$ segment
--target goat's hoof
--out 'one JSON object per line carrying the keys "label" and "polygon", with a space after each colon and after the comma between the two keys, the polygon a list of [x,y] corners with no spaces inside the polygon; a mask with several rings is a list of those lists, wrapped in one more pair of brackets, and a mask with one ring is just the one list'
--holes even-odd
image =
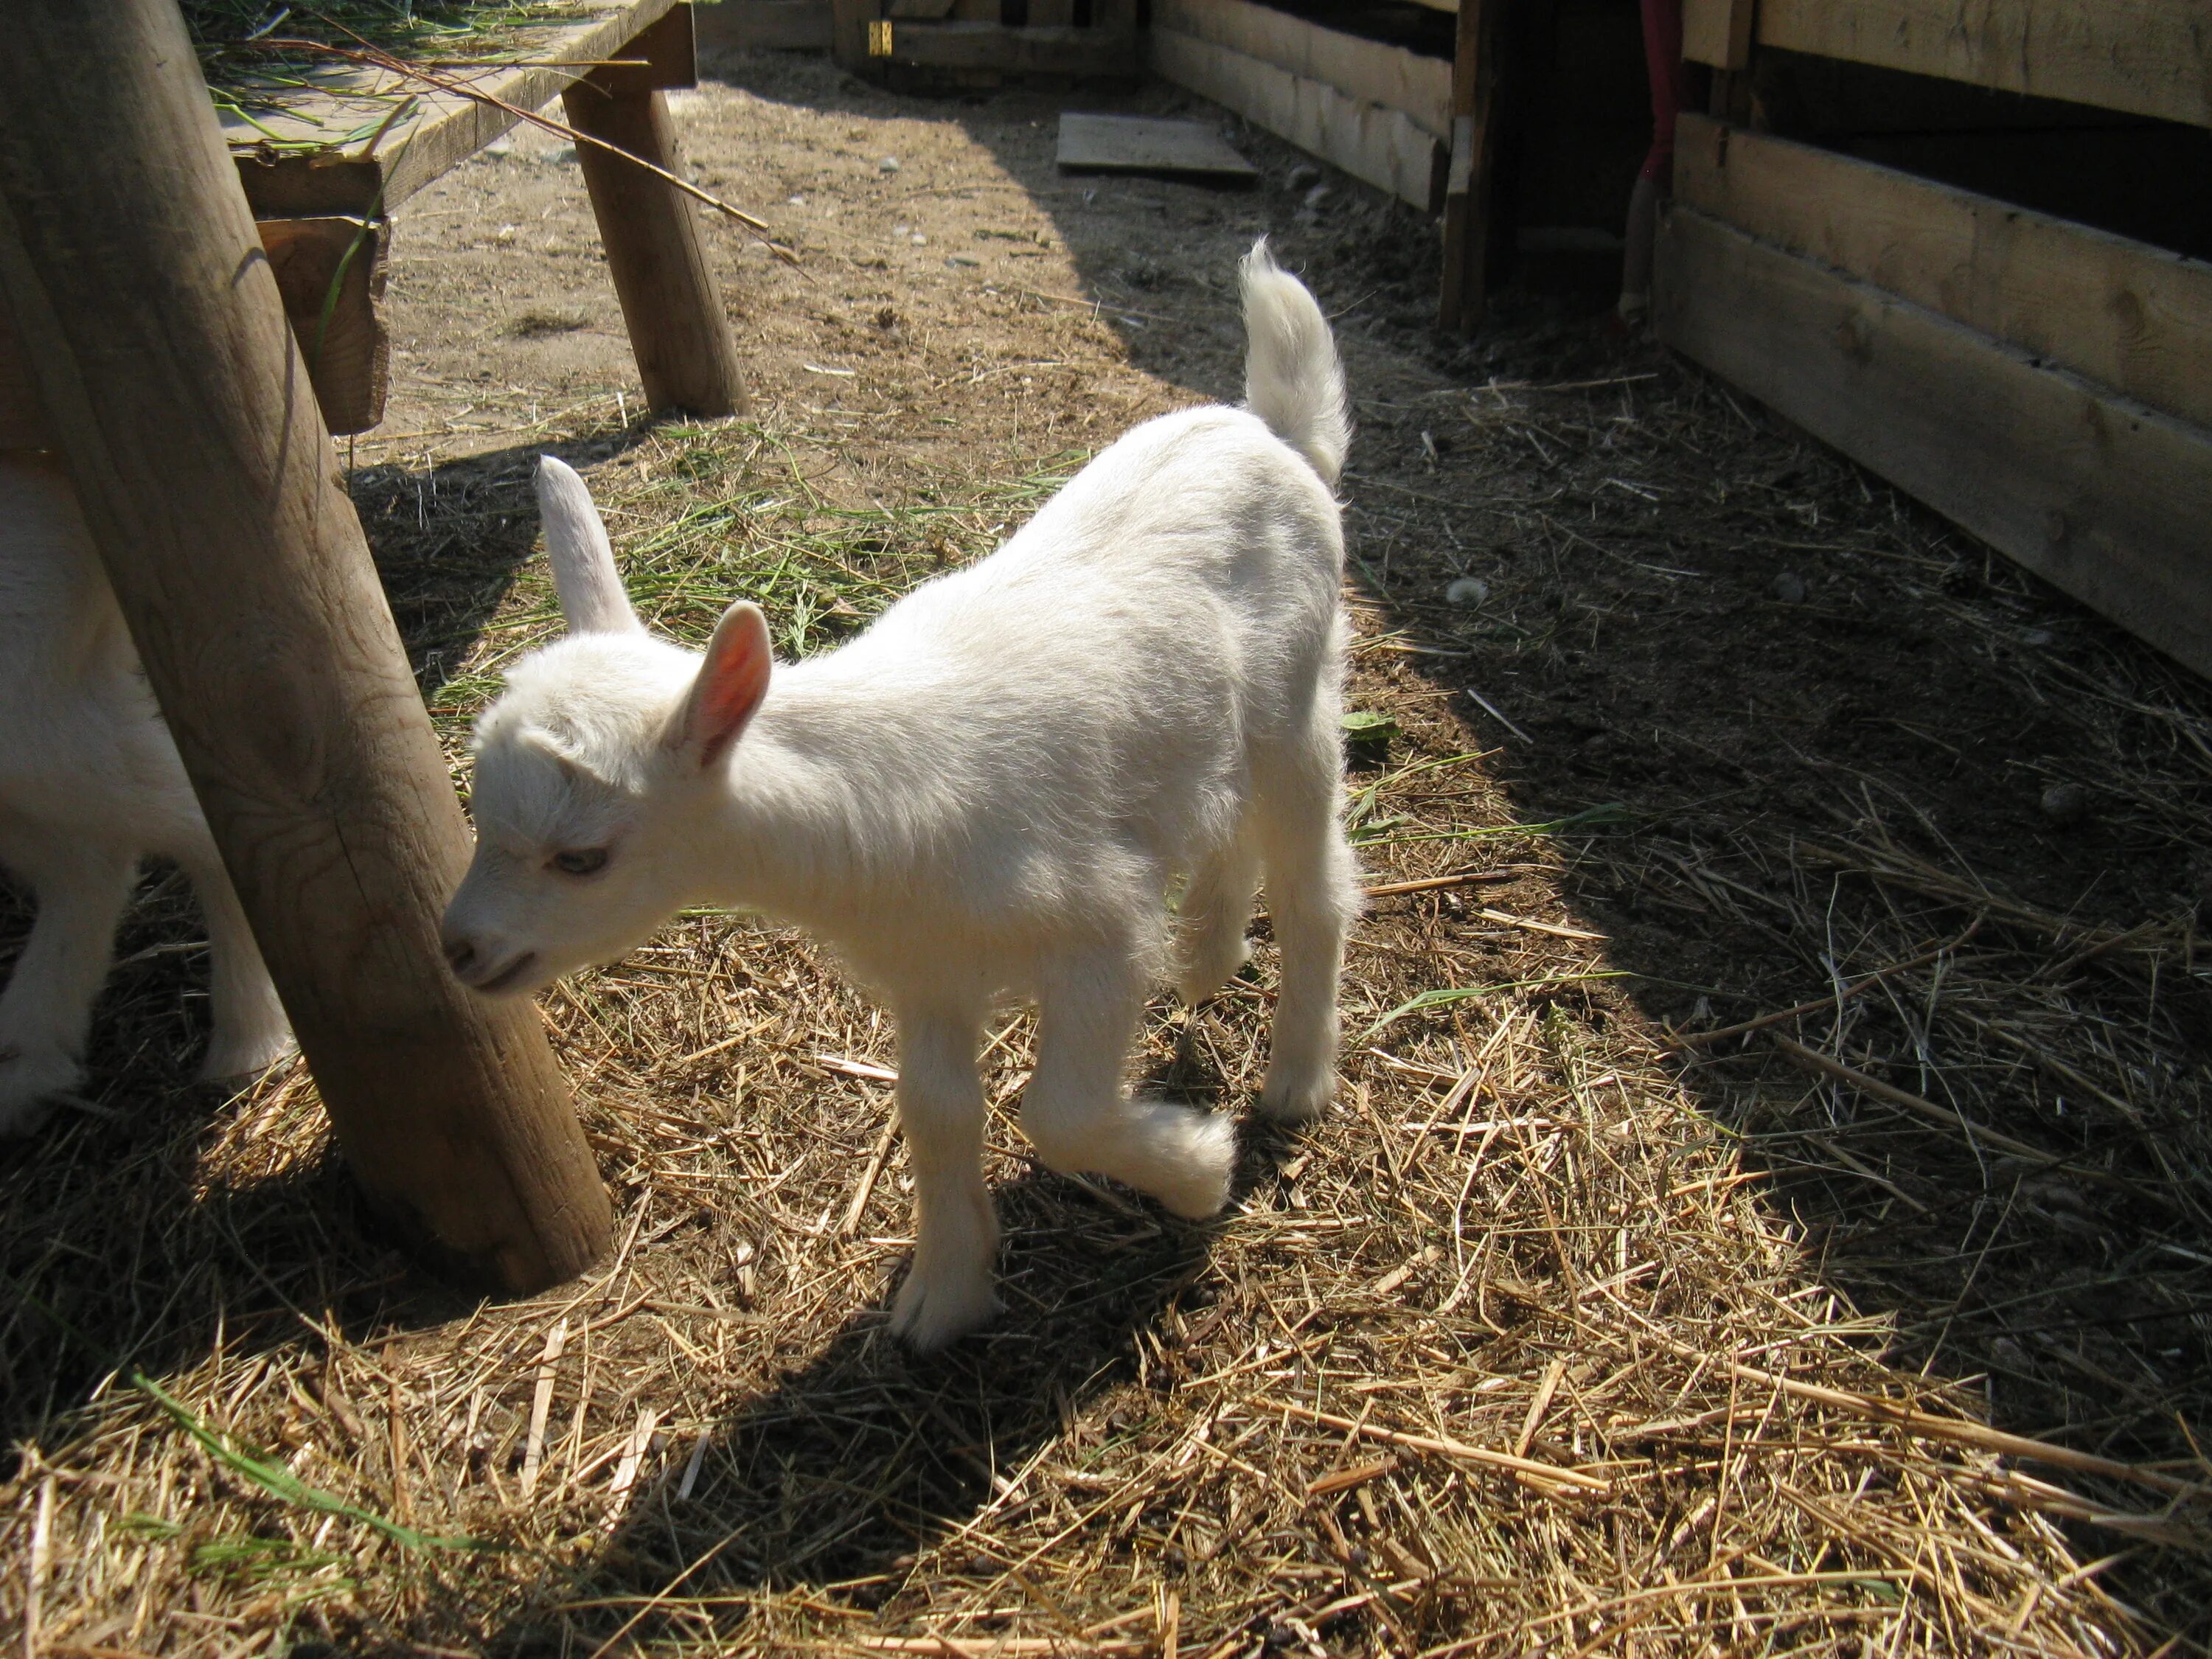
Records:
{"label": "goat's hoof", "polygon": [[67,1054],[14,1052],[0,1047],[0,1140],[27,1137],[41,1128],[58,1103],[58,1097],[72,1092],[82,1080],[82,1067]]}
{"label": "goat's hoof", "polygon": [[288,1026],[281,1026],[273,1031],[234,1035],[218,1034],[211,1042],[198,1074],[198,1082],[211,1084],[245,1082],[297,1054],[297,1042]]}
{"label": "goat's hoof", "polygon": [[1284,1077],[1270,1073],[1258,1102],[1258,1115],[1269,1121],[1291,1127],[1313,1122],[1325,1113],[1334,1096],[1334,1079],[1325,1071],[1318,1076]]}
{"label": "goat's hoof", "polygon": [[1197,955],[1186,964],[1178,979],[1177,995],[1184,1006],[1195,1010],[1220,993],[1250,958],[1251,940],[1238,934],[1232,947]]}
{"label": "goat's hoof", "polygon": [[926,1275],[919,1267],[911,1271],[895,1301],[890,1321],[891,1332],[919,1353],[939,1350],[988,1322],[1000,1310],[988,1269],[980,1273],[945,1272]]}
{"label": "goat's hoof", "polygon": [[1152,1196],[1169,1212],[1184,1219],[1198,1220],[1218,1215],[1229,1202],[1237,1152],[1236,1125],[1227,1115],[1198,1112],[1184,1109],[1188,1121],[1181,1129],[1175,1166],[1166,1179],[1152,1189]]}

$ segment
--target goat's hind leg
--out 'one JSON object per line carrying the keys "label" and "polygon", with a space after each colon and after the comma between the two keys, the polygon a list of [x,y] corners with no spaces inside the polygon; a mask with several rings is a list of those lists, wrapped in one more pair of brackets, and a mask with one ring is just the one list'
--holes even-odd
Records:
{"label": "goat's hind leg", "polygon": [[95,1000],[110,968],[116,927],[136,881],[137,851],[99,843],[74,827],[64,829],[0,818],[0,860],[30,887],[37,910],[33,927],[0,1000],[0,1137],[27,1134],[44,1121],[53,1097],[76,1088],[82,1079],[82,1057]]}
{"label": "goat's hind leg", "polygon": [[252,1076],[295,1052],[295,1043],[289,1021],[225,867],[204,830],[176,854],[192,884],[210,933],[212,1029],[208,1050],[199,1074],[203,1081],[215,1081]]}
{"label": "goat's hind leg", "polygon": [[1267,904],[1280,957],[1280,981],[1272,1029],[1270,1062],[1260,1103],[1261,1114],[1280,1122],[1303,1122],[1321,1115],[1332,1097],[1339,1024],[1338,997],[1346,936],[1359,904],[1355,859],[1338,817],[1341,763],[1338,715],[1332,699],[1322,699],[1305,742],[1263,778],[1256,823],[1264,865]]}
{"label": "goat's hind leg", "polygon": [[1249,942],[1246,935],[1258,883],[1258,854],[1249,836],[1242,836],[1202,861],[1192,874],[1178,908],[1175,939],[1178,995],[1188,1006],[1196,1007],[1223,988],[1249,956]]}
{"label": "goat's hind leg", "polygon": [[1113,1177],[1152,1196],[1175,1214],[1194,1218],[1213,1215],[1226,1204],[1236,1154],[1235,1129],[1229,1117],[1153,1099],[1128,1097],[1121,1075],[1142,1006],[1144,977],[1130,954],[1101,951],[1055,963],[1040,983],[1036,1066],[1024,1097],[1023,1127],[1047,1166],[1066,1174],[1096,1173]]}
{"label": "goat's hind leg", "polygon": [[901,1010],[897,1018],[900,1059],[897,1108],[915,1183],[916,1242],[911,1268],[894,1304],[890,1328],[919,1350],[936,1349],[982,1324],[997,1311],[994,1283],[999,1230],[981,1170],[986,1106],[976,1064],[981,1038],[981,1020],[964,1014]]}

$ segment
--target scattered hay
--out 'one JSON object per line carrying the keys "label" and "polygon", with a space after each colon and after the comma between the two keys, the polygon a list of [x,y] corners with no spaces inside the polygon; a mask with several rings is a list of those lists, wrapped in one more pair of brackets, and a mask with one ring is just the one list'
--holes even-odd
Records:
{"label": "scattered hay", "polygon": [[[428,1287],[367,1231],[296,1067],[212,1110],[178,1087],[198,1023],[174,967],[199,947],[173,878],[130,922],[88,1107],[0,1173],[0,1409],[15,1456],[0,1491],[0,1613],[40,1653],[793,1651],[1197,1656],[1662,1652],[2148,1654],[2205,1642],[2208,1410],[2203,981],[2190,901],[2137,876],[2202,846],[2212,698],[1684,372],[1651,360],[1585,365],[1555,337],[1505,337],[1492,386],[1376,390],[1353,479],[1358,703],[1395,724],[1384,759],[1347,789],[1374,897],[1350,962],[1343,1105],[1310,1137],[1249,1133],[1236,1212],[1206,1228],[1035,1167],[1015,1123],[1031,1026],[1010,1012],[987,1060],[1009,1313],[941,1359],[909,1360],[883,1334],[909,1223],[903,1149],[888,1131],[889,1027],[802,939],[714,915],[687,916],[622,965],[558,987],[544,1011],[619,1207],[618,1249],[588,1278],[521,1304],[477,1304]],[[449,742],[553,615],[527,487],[530,456],[549,441],[589,468],[639,600],[659,628],[696,639],[737,593],[763,599],[788,652],[830,644],[909,585],[990,546],[1073,462],[988,486],[945,459],[871,493],[842,465],[868,416],[841,405],[812,423],[633,428],[603,398],[501,428],[514,447],[465,462],[376,465],[353,479],[398,614]],[[1990,791],[1931,806],[1958,767],[1901,676],[1828,725],[1780,700],[1826,606],[1839,651],[1885,619],[1876,599],[1929,618],[1897,658],[2043,711],[2019,824]],[[1264,927],[1252,973],[1195,1018],[1156,1004],[1136,1066],[1147,1085],[1231,1110],[1257,1082],[1274,963]],[[2036,849],[2033,801],[2057,782],[2084,790],[2117,873],[2086,892]],[[1780,614],[1729,558],[1818,538],[1808,605]],[[958,415],[985,370],[939,356],[929,398]],[[1292,242],[1324,292],[1365,267]],[[1678,695],[1650,666],[1715,638]],[[1933,734],[1904,752],[1858,744],[1886,720]],[[1480,574],[1479,607],[1443,602],[1450,579]],[[1645,676],[1609,702],[1596,671]],[[1757,682],[1717,661],[1783,659]],[[1692,716],[1745,685],[1762,701]]]}

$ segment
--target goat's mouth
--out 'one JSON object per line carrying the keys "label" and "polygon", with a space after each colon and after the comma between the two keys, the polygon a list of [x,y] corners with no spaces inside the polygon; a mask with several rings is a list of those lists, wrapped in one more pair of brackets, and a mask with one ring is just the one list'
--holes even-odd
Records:
{"label": "goat's mouth", "polygon": [[525,951],[497,973],[487,978],[478,978],[467,981],[471,989],[482,994],[496,994],[514,988],[525,973],[537,963],[538,952]]}

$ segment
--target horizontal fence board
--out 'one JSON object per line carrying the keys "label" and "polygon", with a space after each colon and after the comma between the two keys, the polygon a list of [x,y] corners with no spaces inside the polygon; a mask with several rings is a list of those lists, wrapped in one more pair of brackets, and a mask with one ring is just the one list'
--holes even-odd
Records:
{"label": "horizontal fence board", "polygon": [[1352,98],[1402,112],[1433,137],[1449,137],[1451,62],[1335,30],[1247,0],[1154,0],[1152,25],[1236,51],[1299,76],[1330,86]]}
{"label": "horizontal fence board", "polygon": [[1661,338],[2197,672],[2212,674],[2212,559],[2206,556],[2207,526],[2212,526],[2212,433],[2094,386],[1934,312],[1677,204],[1662,223],[1655,314]]}
{"label": "horizontal fence board", "polygon": [[1758,44],[1947,78],[1986,88],[2063,100],[2201,126],[2212,125],[2212,0],[1758,0],[1755,29]]}
{"label": "horizontal fence board", "polygon": [[1405,112],[1346,96],[1334,87],[1295,74],[1245,54],[1156,24],[1148,36],[1152,66],[1163,77],[1208,97],[1364,181],[1425,210],[1429,207],[1437,142]]}
{"label": "horizontal fence board", "polygon": [[1680,121],[1674,188],[1680,201],[1767,241],[1823,261],[2168,412],[2212,428],[2212,264],[1883,167],[1686,113]]}

